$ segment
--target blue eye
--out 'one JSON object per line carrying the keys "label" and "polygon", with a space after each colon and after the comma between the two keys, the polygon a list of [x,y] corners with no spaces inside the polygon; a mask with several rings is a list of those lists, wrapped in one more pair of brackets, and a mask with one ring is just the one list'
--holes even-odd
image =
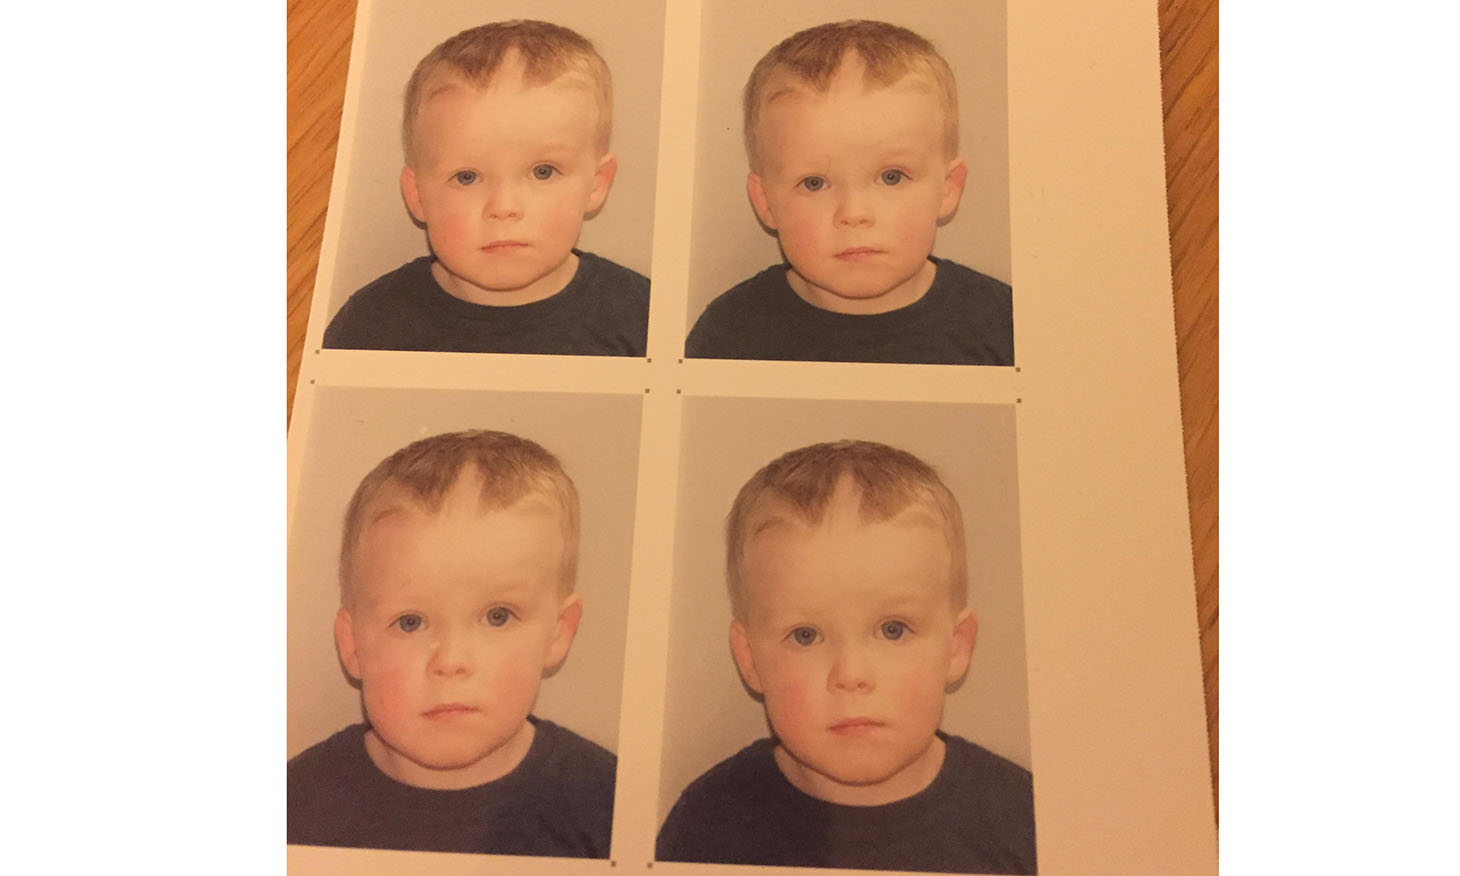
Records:
{"label": "blue eye", "polygon": [[512,619],[513,615],[511,610],[501,606],[496,606],[489,609],[485,615],[485,619],[488,624],[495,627],[500,627],[505,625]]}
{"label": "blue eye", "polygon": [[551,165],[547,164],[538,164],[532,168],[532,174],[536,180],[546,180],[551,178],[558,173],[557,169]]}
{"label": "blue eye", "polygon": [[890,186],[895,186],[907,178],[907,175],[902,170],[890,169],[882,172],[880,178],[883,183]]}
{"label": "blue eye", "polygon": [[475,183],[480,178],[476,171],[469,170],[462,170],[455,173],[452,178],[455,183],[465,186]]}
{"label": "blue eye", "polygon": [[804,646],[808,646],[815,643],[819,638],[819,633],[813,628],[804,626],[793,629],[788,637],[796,644]]}
{"label": "blue eye", "polygon": [[406,614],[399,617],[392,622],[392,625],[401,631],[407,633],[412,633],[417,631],[424,627],[425,621],[423,617],[417,614]]}
{"label": "blue eye", "polygon": [[895,640],[899,639],[908,631],[908,627],[904,622],[896,620],[883,621],[880,627],[880,631],[884,638],[891,640]]}
{"label": "blue eye", "polygon": [[817,176],[810,176],[801,180],[799,185],[806,190],[812,192],[817,192],[822,190],[826,187],[827,183],[824,178]]}

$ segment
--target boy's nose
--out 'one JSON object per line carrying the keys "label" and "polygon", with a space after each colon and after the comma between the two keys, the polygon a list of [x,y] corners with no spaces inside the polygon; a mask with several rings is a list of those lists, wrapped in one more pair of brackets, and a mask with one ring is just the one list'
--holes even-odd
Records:
{"label": "boy's nose", "polygon": [[868,692],[875,688],[873,666],[866,649],[855,645],[843,645],[836,648],[828,677],[828,688],[833,691],[853,691]]}
{"label": "boy's nose", "polygon": [[484,218],[496,220],[514,219],[522,217],[522,201],[518,187],[509,183],[500,183],[490,189],[483,207]]}
{"label": "boy's nose", "polygon": [[471,666],[468,643],[465,635],[447,630],[438,634],[431,646],[431,651],[428,661],[428,671],[432,676],[443,677],[469,674]]}
{"label": "boy's nose", "polygon": [[858,189],[845,191],[837,203],[834,220],[838,227],[852,227],[869,226],[874,222],[869,198]]}

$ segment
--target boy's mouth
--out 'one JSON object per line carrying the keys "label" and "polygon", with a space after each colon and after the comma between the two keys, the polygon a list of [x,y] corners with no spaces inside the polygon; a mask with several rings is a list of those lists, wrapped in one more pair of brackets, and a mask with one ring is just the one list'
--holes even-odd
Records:
{"label": "boy's mouth", "polygon": [[881,250],[873,247],[852,247],[836,253],[836,258],[846,261],[857,262],[881,253]]}
{"label": "boy's mouth", "polygon": [[491,254],[507,252],[523,247],[527,246],[526,242],[514,240],[503,240],[499,241],[495,241],[481,247],[481,251]]}
{"label": "boy's mouth", "polygon": [[424,717],[435,720],[447,719],[463,715],[478,712],[476,708],[460,703],[447,703],[432,708],[423,713]]}
{"label": "boy's mouth", "polygon": [[833,724],[829,729],[834,733],[847,734],[863,732],[882,727],[884,723],[868,718],[850,718]]}

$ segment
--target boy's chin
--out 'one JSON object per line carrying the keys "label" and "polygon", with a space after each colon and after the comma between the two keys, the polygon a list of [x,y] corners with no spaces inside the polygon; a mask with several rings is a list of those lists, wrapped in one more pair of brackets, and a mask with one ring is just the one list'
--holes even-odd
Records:
{"label": "boy's chin", "polygon": [[559,292],[571,281],[576,269],[576,257],[571,251],[562,259],[547,265],[537,258],[526,258],[530,253],[499,258],[490,271],[477,265],[470,268],[455,267],[438,259],[433,267],[438,282],[451,296],[474,303],[490,305],[514,305],[543,299]]}
{"label": "boy's chin", "polygon": [[932,274],[920,279],[921,270],[909,276],[902,276],[900,272],[879,271],[863,268],[809,275],[791,266],[787,279],[794,292],[808,303],[825,310],[848,314],[876,314],[898,309],[919,300],[931,285]]}
{"label": "boy's chin", "polygon": [[830,802],[851,805],[879,805],[912,796],[925,788],[931,782],[922,782],[913,774],[921,755],[909,762],[897,751],[828,752],[800,758],[782,744],[777,747],[777,762],[782,772],[793,785],[811,796]]}

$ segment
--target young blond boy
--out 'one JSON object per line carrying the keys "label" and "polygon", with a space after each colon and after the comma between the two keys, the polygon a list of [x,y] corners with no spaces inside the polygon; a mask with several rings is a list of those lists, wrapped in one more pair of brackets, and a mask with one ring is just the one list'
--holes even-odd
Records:
{"label": "young blond boy", "polygon": [[578,857],[608,857],[616,756],[564,728],[530,714],[542,676],[564,662],[580,621],[583,601],[574,592],[580,511],[574,486],[553,455],[531,441],[500,432],[476,431],[440,435],[413,443],[381,462],[358,486],[346,513],[340,557],[341,605],[333,628],[341,664],[359,684],[366,721],[341,731],[288,761],[288,842],[295,844]]}
{"label": "young blond boy", "polygon": [[615,175],[616,159],[609,151],[612,103],[610,70],[589,41],[567,28],[539,21],[507,21],[469,29],[440,44],[419,63],[406,88],[402,130],[405,161],[399,184],[408,212],[425,228],[431,252],[356,291],[330,322],[323,345],[336,348],[644,356],[649,288],[647,278],[601,257],[574,249],[585,217],[602,207]]}
{"label": "young blond boy", "polygon": [[904,451],[871,442],[845,441],[793,450],[761,469],[740,490],[727,520],[727,579],[732,609],[730,647],[744,683],[762,697],[773,737],[757,741],[701,776],[684,791],[659,831],[658,859],[747,864],[999,873],[1035,873],[1031,775],[1027,770],[961,738],[938,731],[946,689],[966,672],[977,631],[977,621],[967,603],[963,523],[957,501],[930,467]]}
{"label": "young blond boy", "polygon": [[938,225],[955,213],[963,191],[967,167],[958,154],[957,88],[950,68],[929,42],[908,29],[877,21],[850,21],[814,27],[794,34],[767,53],[754,68],[744,90],[744,139],[749,161],[748,194],[759,221],[777,235],[786,264],[770,267],[715,299],[700,316],[686,341],[687,356],[713,358],[1013,365],[1011,289],[1007,284],[931,255]]}

